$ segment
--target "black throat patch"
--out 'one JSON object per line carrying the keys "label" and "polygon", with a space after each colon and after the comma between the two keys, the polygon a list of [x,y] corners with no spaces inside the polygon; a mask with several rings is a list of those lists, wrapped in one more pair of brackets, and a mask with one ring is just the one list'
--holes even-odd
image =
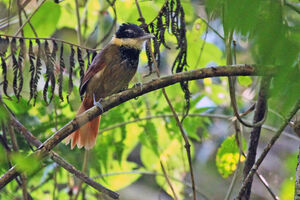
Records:
{"label": "black throat patch", "polygon": [[126,60],[126,58],[129,62],[132,68],[133,67],[137,67],[139,60],[139,55],[141,51],[137,49],[133,48],[129,48],[125,46],[120,46],[119,49],[120,47],[121,56],[122,60]]}

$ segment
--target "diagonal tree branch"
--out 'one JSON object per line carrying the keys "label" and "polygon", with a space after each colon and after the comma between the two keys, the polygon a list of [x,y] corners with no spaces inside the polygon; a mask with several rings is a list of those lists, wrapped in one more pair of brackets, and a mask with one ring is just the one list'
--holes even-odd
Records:
{"label": "diagonal tree branch", "polygon": [[[270,77],[264,77],[261,81],[261,86],[260,86],[256,108],[253,120],[253,124],[255,124],[261,121],[265,118],[266,118],[267,104],[267,95],[269,87],[270,81]],[[255,162],[256,157],[256,153],[259,141],[262,124],[261,126],[255,127],[252,130],[250,136],[250,142],[246,159],[243,174],[244,172],[244,178],[246,178],[248,174]],[[247,184],[245,192],[243,195],[245,199],[249,199],[250,198],[252,182],[253,180],[252,178]]]}
{"label": "diagonal tree branch", "polygon": [[[40,146],[38,150],[29,156],[36,156],[41,160],[45,158],[52,148],[53,148],[69,135],[83,125],[101,114],[129,100],[150,92],[182,81],[186,81],[206,78],[210,77],[231,76],[244,76],[267,75],[257,70],[255,65],[232,65],[230,66],[226,66],[214,67],[206,68],[183,72],[153,80],[149,82],[144,84],[142,88],[138,87],[130,89],[109,97],[102,100],[103,110],[101,110],[96,106],[94,106],[90,109],[80,115],[76,117],[55,133],[43,143]],[[14,166],[4,174],[0,178],[0,190],[8,183],[18,175],[18,171],[16,170],[16,166]],[[273,70],[268,70],[269,73]]]}

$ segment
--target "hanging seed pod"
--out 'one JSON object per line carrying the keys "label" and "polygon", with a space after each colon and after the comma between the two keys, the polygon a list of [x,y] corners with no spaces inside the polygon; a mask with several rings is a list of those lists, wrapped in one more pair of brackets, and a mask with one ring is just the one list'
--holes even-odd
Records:
{"label": "hanging seed pod", "polygon": [[73,69],[75,65],[74,54],[75,56],[75,51],[72,45],[70,45],[71,51],[70,57],[69,62],[70,60],[69,76],[69,82],[68,87],[69,85],[67,99],[68,103],[69,101],[69,97],[72,92],[73,88],[73,82],[72,77],[73,73]]}
{"label": "hanging seed pod", "polygon": [[61,101],[65,100],[63,98],[62,92],[63,86],[63,75],[65,67],[63,56],[63,52],[64,48],[63,43],[61,43],[60,52],[60,62],[59,66],[60,64],[59,73],[58,83],[59,87],[59,97],[61,100]]}
{"label": "hanging seed pod", "polygon": [[18,60],[18,79],[19,83],[17,91],[17,98],[19,101],[21,90],[22,92],[23,84],[23,66],[24,60],[26,49],[25,43],[23,39],[21,37],[19,40],[20,48]]}
{"label": "hanging seed pod", "polygon": [[44,87],[43,92],[43,96],[44,100],[47,105],[49,104],[47,99],[48,93],[49,81],[53,75],[53,67],[51,66],[52,64],[51,60],[51,56],[48,42],[46,39],[44,45],[44,50],[46,58],[46,71],[45,78],[46,78]]}
{"label": "hanging seed pod", "polygon": [[50,71],[51,77],[50,75],[51,88],[51,92],[50,101],[49,103],[51,102],[54,96],[55,92],[56,81],[55,80],[55,74],[56,58],[56,52],[58,51],[58,47],[56,42],[53,39],[52,42],[53,46],[50,58],[50,62],[51,62],[50,67]]}
{"label": "hanging seed pod", "polygon": [[146,45],[146,53],[148,60],[149,74],[145,76],[147,76],[151,75],[153,70],[152,67],[153,62],[152,59],[151,53],[149,47],[148,49],[148,45]]}
{"label": "hanging seed pod", "polygon": [[52,60],[55,61],[56,61],[56,54],[58,50],[58,46],[55,40],[52,40],[53,48],[51,54]]}
{"label": "hanging seed pod", "polygon": [[[45,40],[44,49],[45,54],[46,58],[46,79],[43,91],[44,102],[45,100],[46,104],[48,104],[52,101],[54,94],[55,84],[54,67],[56,54],[55,51],[56,51],[54,48],[51,54],[50,51],[49,44],[47,40]],[[49,103],[47,100],[48,94],[49,82],[50,80],[51,86],[50,90]],[[53,52],[53,57],[52,55]],[[55,49],[55,46],[54,47]]]}
{"label": "hanging seed pod", "polygon": [[84,75],[84,60],[82,59],[82,55],[81,51],[79,47],[77,47],[77,59],[79,64],[80,70],[80,86],[81,86]]}
{"label": "hanging seed pod", "polygon": [[11,99],[7,92],[8,85],[7,74],[7,65],[5,59],[5,55],[9,45],[9,41],[8,37],[4,38],[6,39],[0,38],[0,53],[2,69],[3,77],[3,93],[10,99]]}
{"label": "hanging seed pod", "polygon": [[160,46],[158,45],[160,45],[156,38],[155,37],[153,41],[154,45],[154,56],[156,59],[157,65],[159,69],[160,63]]}
{"label": "hanging seed pod", "polygon": [[11,41],[10,45],[11,49],[12,62],[13,66],[12,65],[13,71],[13,90],[16,97],[17,97],[18,91],[18,63],[16,57],[16,40],[14,37]]}
{"label": "hanging seed pod", "polygon": [[37,95],[37,87],[38,83],[41,73],[42,68],[40,67],[42,66],[41,59],[41,52],[42,52],[41,48],[41,44],[39,39],[36,39],[36,42],[38,46],[37,55],[35,71],[34,80],[33,95],[34,93],[34,104],[35,106]]}
{"label": "hanging seed pod", "polygon": [[93,61],[97,54],[96,50],[95,52],[94,50],[92,53],[92,61]]}
{"label": "hanging seed pod", "polygon": [[88,59],[86,70],[88,69],[91,63],[90,60],[90,52],[87,48],[86,50],[87,56],[87,61]]}
{"label": "hanging seed pod", "polygon": [[7,36],[5,39],[0,36],[0,56],[4,56],[7,50],[9,45],[9,40]]}
{"label": "hanging seed pod", "polygon": [[31,39],[29,42],[29,55],[30,69],[29,71],[31,76],[30,79],[30,97],[28,102],[29,104],[34,95],[34,84],[35,70],[34,63],[35,57],[33,51],[33,45]]}

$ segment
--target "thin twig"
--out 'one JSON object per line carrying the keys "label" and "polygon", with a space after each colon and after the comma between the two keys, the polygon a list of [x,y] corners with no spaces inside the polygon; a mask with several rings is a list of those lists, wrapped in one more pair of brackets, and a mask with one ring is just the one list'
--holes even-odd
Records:
{"label": "thin twig", "polygon": [[[231,103],[234,113],[235,116],[239,122],[245,126],[252,128],[255,127],[261,127],[261,125],[265,122],[267,115],[267,108],[266,106],[265,112],[262,119],[258,121],[253,123],[254,124],[248,123],[242,119],[240,114],[239,113],[237,104],[236,100],[235,89],[235,84],[236,78],[234,77],[228,77],[229,92],[230,96]],[[225,44],[226,48],[226,64],[230,65],[233,64],[237,64],[235,63],[236,61],[235,52],[234,50],[234,55],[232,55],[231,45],[233,36],[233,32],[230,32],[228,37],[227,35],[226,38]],[[233,41],[234,47],[234,49],[236,45],[235,41]],[[234,58],[234,63],[233,61]]]}
{"label": "thin twig", "polygon": [[[13,150],[14,152],[18,152],[19,150],[18,144],[16,139],[14,131],[12,126],[8,125],[7,128],[8,126],[8,131],[10,135],[10,137],[12,144]],[[22,181],[21,185],[23,197],[24,200],[28,200],[27,183],[27,179],[24,173],[21,173],[20,176],[21,181]]]}
{"label": "thin twig", "polygon": [[168,184],[171,189],[172,192],[175,200],[178,200],[178,198],[174,189],[170,180],[163,164],[161,160],[160,159],[160,163],[163,173],[164,176],[167,181]]}
{"label": "thin twig", "polygon": [[[19,26],[19,27],[23,27],[22,24],[22,17],[21,13],[22,11],[22,7],[20,3],[20,0],[17,0],[18,12]],[[23,28],[20,29],[21,35],[23,38],[24,36],[24,32]]]}
{"label": "thin twig", "polygon": [[[85,150],[83,162],[82,167],[82,173],[86,173],[88,164],[89,150]],[[77,193],[76,194],[74,198],[74,200],[78,200],[76,199],[78,198],[82,188],[83,181],[80,180]]]}
{"label": "thin twig", "polygon": [[288,2],[285,0],[284,3],[285,5],[299,14],[300,14],[300,8],[295,5],[293,5],[293,4]]}
{"label": "thin twig", "polygon": [[[270,81],[270,77],[264,77],[261,81],[261,83],[258,96],[255,113],[253,119],[253,124],[255,124],[261,121],[265,118],[266,118],[267,104],[267,95],[269,87]],[[261,126],[257,127],[254,127],[251,132],[250,136],[250,140],[248,150],[247,156],[244,167],[244,178],[246,178],[250,170],[255,162],[257,150],[258,145],[260,136],[261,128]],[[250,198],[251,191],[252,181],[251,179],[248,183],[247,188],[245,191],[244,195],[246,199]]]}
{"label": "thin twig", "polygon": [[[278,198],[270,187],[268,183],[263,176],[256,171],[255,173],[259,180],[264,186],[273,198],[274,200],[278,200],[280,198]],[[247,158],[246,154],[244,152],[242,146],[242,141],[237,138],[236,139],[239,149],[240,152],[243,157]],[[239,137],[243,138],[244,137],[243,134],[243,127],[241,124],[240,127],[242,131],[241,132],[241,136]]]}
{"label": "thin twig", "polygon": [[79,11],[79,7],[78,0],[75,0],[76,11],[77,25],[77,36],[79,44],[81,45],[82,43],[81,26],[80,15]]}
{"label": "thin twig", "polygon": [[15,36],[16,36],[23,30],[24,26],[28,23],[35,13],[36,13],[46,0],[43,0],[33,12],[22,25],[17,31],[14,35]]}
{"label": "thin twig", "polygon": [[113,11],[114,15],[113,21],[111,26],[109,30],[107,32],[100,41],[96,43],[94,47],[95,48],[104,42],[111,34],[114,29],[115,25],[116,27],[117,19],[117,14],[116,10],[115,5],[114,6],[116,0],[112,0],[114,1],[110,3],[109,1],[109,3]]}
{"label": "thin twig", "polygon": [[35,29],[31,23],[29,18],[28,20],[28,17],[24,8],[22,10],[26,19],[27,20],[30,27],[32,31],[36,38],[37,36],[38,38],[38,35]]}
{"label": "thin twig", "polygon": [[265,187],[268,191],[270,195],[271,195],[274,200],[279,200],[279,197],[273,192],[268,183],[262,175],[257,172],[255,173],[258,178],[260,181]]}
{"label": "thin twig", "polygon": [[298,101],[292,110],[287,116],[283,123],[280,127],[276,133],[271,139],[270,141],[264,149],[262,153],[253,166],[249,172],[243,183],[242,187],[237,198],[237,199],[241,199],[243,194],[244,194],[246,187],[248,183],[252,179],[254,174],[257,170],[260,165],[263,161],[268,153],[275,143],[280,136],[285,127],[289,124],[290,121],[296,113],[300,108],[300,100],[298,100]]}
{"label": "thin twig", "polygon": [[221,39],[224,41],[226,40],[224,38],[221,34],[220,36],[220,32],[219,34],[218,31],[211,26],[209,24],[205,19],[200,16],[198,16],[207,26],[209,28]]}
{"label": "thin twig", "polygon": [[299,149],[297,163],[296,171],[295,180],[295,191],[294,200],[300,200],[300,146],[299,144]]}
{"label": "thin twig", "polygon": [[202,46],[201,46],[199,55],[196,62],[195,66],[198,66],[199,62],[200,62],[204,49],[205,46],[208,33],[208,27],[207,25],[204,38]]}
{"label": "thin twig", "polygon": [[62,43],[71,45],[77,47],[88,50],[93,51],[97,51],[102,49],[94,49],[86,47],[76,44],[63,40],[55,38],[51,38],[37,37],[27,37],[13,36],[5,34],[2,34],[1,32],[0,36],[8,37],[11,38],[15,38],[29,40],[35,40],[37,39],[42,40],[53,41],[60,42]]}

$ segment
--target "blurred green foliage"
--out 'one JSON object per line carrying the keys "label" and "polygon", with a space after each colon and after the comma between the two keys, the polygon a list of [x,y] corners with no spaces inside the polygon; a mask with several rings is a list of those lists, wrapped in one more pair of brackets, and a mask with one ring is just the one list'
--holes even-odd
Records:
{"label": "blurred green foliage", "polygon": [[[222,143],[218,150],[216,157],[216,162],[217,168],[220,174],[225,178],[226,178],[230,175],[236,170],[238,162],[242,162],[246,159],[245,158],[244,156],[240,154],[240,149],[238,145],[234,134],[231,136],[226,138]],[[241,147],[243,151],[246,150],[246,142],[243,138]]]}
{"label": "blurred green foliage", "polygon": [[[159,163],[162,162],[167,170],[169,177],[184,181],[190,174],[183,140],[175,121],[161,91],[156,91],[123,104],[103,114],[99,129],[111,128],[99,134],[96,146],[90,152],[88,167],[89,175],[110,189],[120,190],[141,179],[142,175],[135,170],[163,173]],[[241,0],[209,0],[204,3],[208,22],[220,23],[217,26],[224,26],[225,34],[234,31],[234,38],[248,43],[247,50],[240,48],[238,53],[255,63],[263,65],[259,70],[270,71],[265,65],[276,65],[275,76],[272,83],[269,106],[284,116],[300,97],[300,74],[299,61],[300,43],[299,22],[291,10],[279,1]],[[39,140],[44,141],[73,118],[80,104],[78,68],[77,75],[70,102],[62,101],[56,96],[50,105],[46,106],[41,95],[42,86],[39,84],[39,96],[35,106],[27,103],[29,76],[25,76],[24,88],[20,101],[3,97],[4,102],[16,116]],[[186,33],[188,45],[187,60],[190,70],[215,65],[222,65],[226,63],[222,39],[215,35],[200,16],[198,1],[182,0],[187,27]],[[78,181],[60,167],[54,166],[50,160],[45,161],[46,168],[40,168],[37,161],[26,157],[31,150],[22,136],[16,132],[18,144],[23,153],[14,154],[9,160],[21,166],[20,170],[30,173],[35,172],[28,180],[28,187],[33,199],[52,199],[54,187],[56,187],[56,199],[67,199],[70,192]],[[77,29],[75,1],[64,1],[58,4],[47,0],[30,20],[39,37],[49,37],[53,36],[78,44],[76,33]],[[226,80],[222,78],[210,78],[205,80],[191,82],[190,89],[192,93],[190,113],[196,114],[222,110],[225,114],[230,114],[230,102]],[[84,45],[91,47],[102,39],[111,27],[115,16],[113,10],[105,0],[79,0],[79,10],[81,18]],[[222,177],[227,178],[235,171],[239,156],[239,151],[234,136],[226,138],[214,153],[217,168]],[[210,133],[211,120],[205,117],[187,117],[182,124],[192,144],[192,157],[197,157],[196,145],[200,145],[207,140],[214,139]],[[138,15],[134,0],[116,0],[115,5],[118,24],[125,22],[137,23]],[[79,169],[82,169],[83,149],[70,150],[69,146],[60,143],[54,150]],[[159,12],[165,0],[141,1],[140,6],[147,23],[151,22]],[[179,92],[181,87],[178,84],[165,88],[177,112],[182,113],[185,97]],[[162,47],[162,72],[170,73],[170,66],[175,57],[176,49],[167,50]],[[15,191],[17,183],[12,180],[0,195],[1,200],[22,196],[21,190]],[[282,184],[281,195],[283,199],[289,199],[293,189],[293,180],[287,178]],[[9,168],[7,151],[0,145],[0,171],[2,175]],[[238,77],[238,83],[244,88],[257,86],[257,80],[249,77]],[[163,176],[155,176],[155,184],[172,196],[171,190]],[[140,72],[134,82],[138,82],[147,73],[144,67],[147,62],[144,52],[140,59]],[[183,199],[185,187],[181,182],[172,182],[177,194]],[[96,199],[95,191],[86,187],[86,198]],[[167,44],[174,48],[175,38],[166,32]],[[18,27],[14,22],[10,28],[0,32],[14,34]],[[27,23],[24,30],[25,37],[35,36]],[[288,161],[289,177],[295,172],[294,163]],[[6,110],[0,106],[0,119],[7,119]],[[67,94],[68,74],[64,78],[64,99]],[[68,59],[71,50],[67,49],[64,53],[64,58]],[[28,12],[32,12],[37,5],[28,5]],[[202,106],[199,102],[209,100],[213,103]],[[248,104],[239,100],[239,104],[246,108]],[[243,150],[247,147],[243,137]],[[211,38],[217,38],[222,44],[216,42]],[[29,69],[27,61],[24,72]],[[2,1],[8,7],[9,1]],[[146,120],[142,119],[149,116],[153,118]],[[5,135],[1,130],[1,136]],[[11,68],[8,73],[12,74]]]}

